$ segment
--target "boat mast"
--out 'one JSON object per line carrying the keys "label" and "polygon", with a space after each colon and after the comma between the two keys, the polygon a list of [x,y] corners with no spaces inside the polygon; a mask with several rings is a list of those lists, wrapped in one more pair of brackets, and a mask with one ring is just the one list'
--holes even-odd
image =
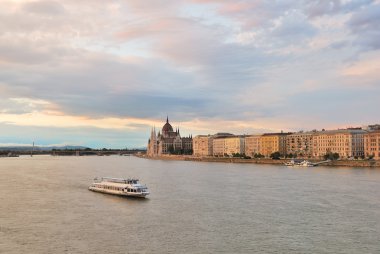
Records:
{"label": "boat mast", "polygon": [[31,157],[33,157],[34,147],[34,140],[33,143],[31,153]]}

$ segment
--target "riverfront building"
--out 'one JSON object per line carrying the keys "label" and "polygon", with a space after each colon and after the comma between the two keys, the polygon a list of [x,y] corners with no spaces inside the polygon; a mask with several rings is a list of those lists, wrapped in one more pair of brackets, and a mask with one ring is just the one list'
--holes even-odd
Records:
{"label": "riverfront building", "polygon": [[179,128],[174,131],[173,128],[169,122],[168,117],[166,122],[162,128],[162,132],[158,132],[157,136],[155,128],[152,128],[150,139],[148,140],[147,153],[148,156],[157,156],[167,154],[192,154],[192,146],[193,144],[191,134],[187,137],[181,137],[179,130]]}
{"label": "riverfront building", "polygon": [[323,158],[323,156],[329,153],[338,153],[340,158],[346,158],[364,156],[364,134],[367,132],[359,128],[350,128],[348,129],[336,130],[315,132],[313,135],[313,156],[318,158]]}
{"label": "riverfront building", "polygon": [[228,137],[232,137],[235,135],[228,133],[218,133],[214,135],[213,134],[212,147],[212,151],[213,156],[218,157],[223,157],[225,154],[225,138]]}
{"label": "riverfront building", "polygon": [[213,156],[220,157],[227,156],[231,156],[234,154],[244,154],[245,152],[245,137],[243,136],[237,136],[227,133],[218,133],[214,135],[213,142]]}
{"label": "riverfront building", "polygon": [[193,138],[193,155],[198,156],[212,156],[213,154],[213,136],[209,135],[199,135]]}
{"label": "riverfront building", "polygon": [[257,135],[253,135],[247,136],[245,138],[245,152],[246,156],[248,156],[252,157],[256,154],[258,154],[260,153],[261,143],[261,134]]}
{"label": "riverfront building", "polygon": [[364,149],[365,157],[372,157],[377,160],[379,160],[380,158],[380,128],[377,130],[370,131],[365,134],[364,135]]}
{"label": "riverfront building", "polygon": [[233,136],[231,137],[226,137],[224,147],[225,145],[225,155],[226,153],[229,157],[230,156],[234,154],[244,154],[245,152],[245,137],[243,136]]}
{"label": "riverfront building", "polygon": [[275,152],[279,152],[281,156],[292,155],[298,157],[323,159],[327,155],[331,158],[336,153],[341,159],[364,157],[369,158],[380,159],[380,124],[366,126],[361,128],[350,128],[346,129],[330,130],[290,133],[269,133],[244,136],[235,135],[228,133],[218,133],[214,135],[198,135],[193,139],[191,135],[182,138],[178,128],[174,131],[168,119],[160,131],[156,135],[156,130],[152,128],[151,136],[148,142],[147,153],[150,156],[169,154],[191,154],[202,157],[205,156],[224,157],[232,156],[236,154],[244,155],[255,158],[255,154],[261,154],[268,158]]}
{"label": "riverfront building", "polygon": [[266,133],[261,136],[261,140],[260,153],[266,157],[271,157],[269,156],[273,153],[278,152],[282,155],[286,155],[286,137],[292,133],[286,133],[280,132],[282,133]]}
{"label": "riverfront building", "polygon": [[295,155],[298,157],[309,157],[313,156],[313,134],[316,132],[297,132],[286,136],[286,153],[289,154]]}

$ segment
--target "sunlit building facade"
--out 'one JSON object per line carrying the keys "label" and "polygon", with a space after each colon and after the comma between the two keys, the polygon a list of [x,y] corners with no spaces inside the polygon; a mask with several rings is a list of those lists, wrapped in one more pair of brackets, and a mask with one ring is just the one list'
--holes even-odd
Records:
{"label": "sunlit building facade", "polygon": [[218,157],[231,156],[234,154],[243,154],[245,151],[245,143],[244,136],[236,136],[232,134],[226,133],[218,133],[214,135],[213,140],[213,156]]}
{"label": "sunlit building facade", "polygon": [[312,157],[313,155],[313,134],[316,132],[297,132],[286,136],[286,153],[289,154],[295,155],[298,157]]}
{"label": "sunlit building facade", "polygon": [[378,130],[370,131],[364,134],[364,149],[365,157],[370,158],[368,157],[373,157],[374,159],[379,160],[380,158],[380,129]]}
{"label": "sunlit building facade", "polygon": [[212,156],[213,154],[213,136],[209,135],[198,135],[193,138],[193,155],[198,156]]}
{"label": "sunlit building facade", "polygon": [[260,153],[266,157],[271,157],[269,156],[273,153],[278,152],[282,155],[286,155],[286,137],[292,133],[284,133],[280,132],[282,133],[266,133],[261,136],[261,140]]}
{"label": "sunlit building facade", "polygon": [[314,157],[321,158],[325,155],[329,153],[338,153],[340,158],[346,158],[364,156],[364,135],[367,132],[359,128],[353,128],[351,129],[334,130],[326,131],[319,131],[314,133],[313,138],[313,153]]}
{"label": "sunlit building facade", "polygon": [[245,139],[245,152],[246,156],[248,156],[252,157],[256,154],[258,154],[260,153],[261,143],[261,136],[263,135],[259,134],[261,135],[254,135],[246,136]]}
{"label": "sunlit building facade", "polygon": [[234,136],[232,137],[226,137],[225,139],[224,148],[225,152],[224,153],[229,156],[233,155],[234,154],[244,154],[245,152],[245,137],[243,136]]}

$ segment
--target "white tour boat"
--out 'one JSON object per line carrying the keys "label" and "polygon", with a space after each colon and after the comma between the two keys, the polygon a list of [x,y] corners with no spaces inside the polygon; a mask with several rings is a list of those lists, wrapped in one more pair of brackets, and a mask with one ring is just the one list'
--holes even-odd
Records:
{"label": "white tour boat", "polygon": [[313,167],[318,165],[316,164],[306,160],[300,161],[292,160],[284,163],[285,166],[302,167]]}
{"label": "white tour boat", "polygon": [[129,179],[115,178],[104,177],[100,178],[95,178],[93,184],[89,188],[89,190],[97,192],[124,196],[139,197],[145,198],[149,193],[148,188],[144,185],[140,184],[138,179]]}

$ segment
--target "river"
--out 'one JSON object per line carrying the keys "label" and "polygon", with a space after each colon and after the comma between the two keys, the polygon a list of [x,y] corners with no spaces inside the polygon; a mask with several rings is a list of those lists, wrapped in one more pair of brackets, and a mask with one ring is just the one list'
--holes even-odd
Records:
{"label": "river", "polygon": [[[129,156],[103,156],[81,157],[26,156],[17,158],[0,158],[0,253],[238,253],[380,253],[380,170],[368,168],[341,168],[335,167],[291,168],[275,165],[240,164],[150,160]],[[87,189],[95,176],[128,177],[138,177],[149,189],[151,193],[147,199],[133,199],[92,192]]]}

